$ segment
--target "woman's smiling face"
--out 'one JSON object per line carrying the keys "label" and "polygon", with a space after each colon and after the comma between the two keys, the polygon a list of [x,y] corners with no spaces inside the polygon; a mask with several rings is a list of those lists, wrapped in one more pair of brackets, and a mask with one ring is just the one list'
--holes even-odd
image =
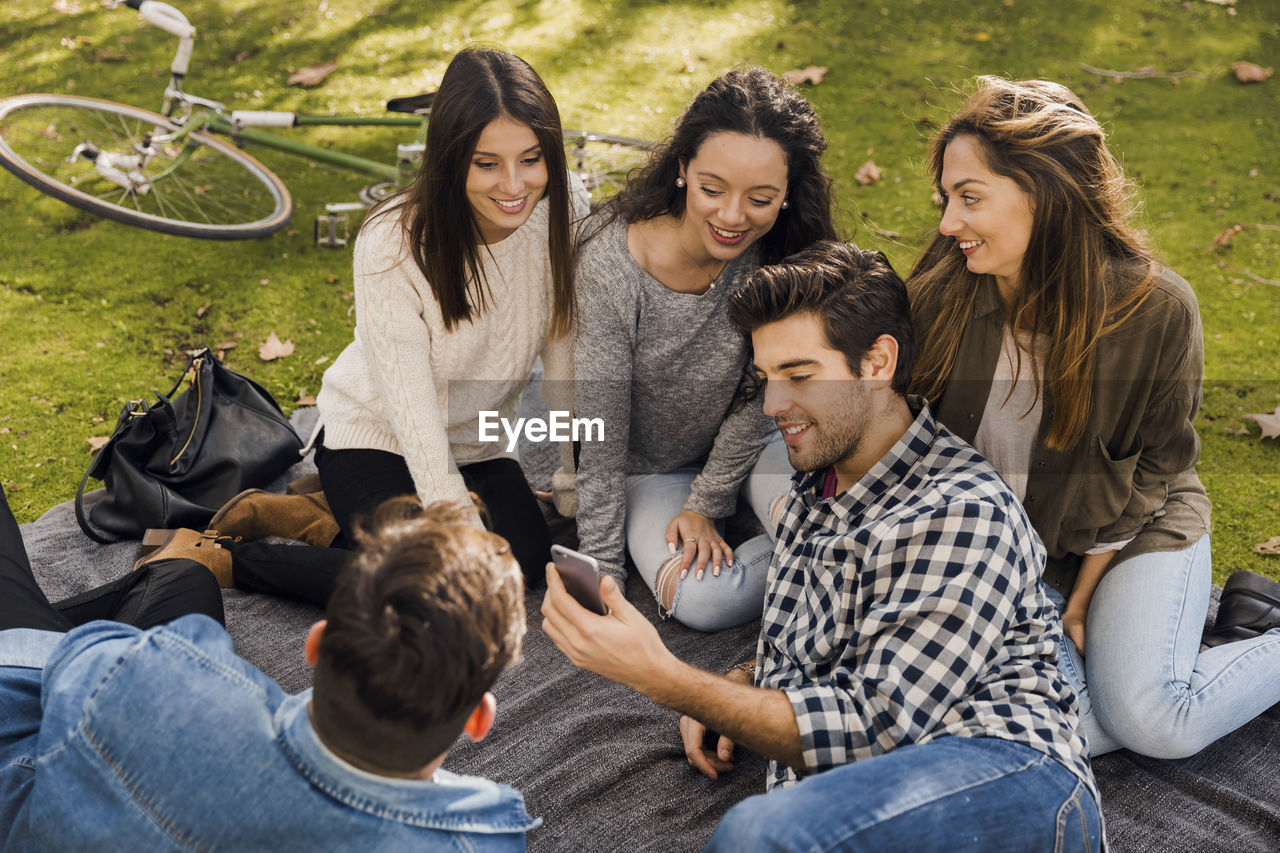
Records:
{"label": "woman's smiling face", "polygon": [[970,273],[995,275],[1002,292],[1007,294],[1016,290],[1019,271],[1030,240],[1033,221],[1033,199],[1010,178],[995,174],[987,165],[981,143],[973,135],[959,135],[950,141],[944,150],[941,190],[945,205],[939,228],[941,234],[955,238],[958,251],[964,253]]}
{"label": "woman's smiling face", "polygon": [[537,137],[529,126],[506,117],[501,117],[490,122],[479,136],[466,181],[466,192],[484,243],[491,244],[503,240],[526,222],[545,191],[548,183],[548,172]]}
{"label": "woman's smiling face", "polygon": [[686,209],[679,228],[686,233],[688,247],[700,245],[709,257],[727,261],[737,257],[750,245],[771,230],[777,220],[786,194],[788,169],[783,149],[773,140],[723,130],[707,137],[690,160],[681,167],[681,175],[686,181]]}

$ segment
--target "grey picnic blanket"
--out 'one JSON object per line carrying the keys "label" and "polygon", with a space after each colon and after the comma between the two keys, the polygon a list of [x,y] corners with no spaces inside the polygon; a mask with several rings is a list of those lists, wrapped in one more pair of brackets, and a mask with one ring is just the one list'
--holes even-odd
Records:
{"label": "grey picnic blanket", "polygon": [[[532,590],[525,598],[529,625],[522,659],[497,682],[498,718],[491,735],[477,745],[460,739],[445,762],[448,769],[507,782],[523,792],[530,812],[545,822],[527,836],[531,851],[697,851],[705,844],[725,810],[764,789],[764,760],[740,749],[735,771],[713,782],[688,767],[676,731],[677,715],[630,690],[571,666],[540,629],[541,590]],[[1113,851],[1132,851],[1280,851],[1280,705],[1190,759],[1174,761],[1153,760],[1124,751],[1101,757],[1094,762]],[[136,558],[137,542],[99,546],[80,533],[69,501],[21,528],[35,573],[51,600],[58,600],[121,576]],[[223,592],[227,625],[237,651],[293,693],[311,685],[302,650],[305,632],[321,611],[295,602],[230,590]],[[626,593],[655,624],[672,652],[696,665],[718,672],[754,654],[758,622],[708,636],[660,619],[651,595],[633,572]],[[522,446],[522,463],[534,487],[547,488],[558,457],[551,445]],[[577,542],[572,520],[551,518],[554,539],[570,546]],[[292,419],[300,434],[308,435],[316,410],[299,409]],[[278,492],[293,479],[315,469],[304,459],[273,486]],[[531,383],[520,414],[537,413],[542,404]]]}

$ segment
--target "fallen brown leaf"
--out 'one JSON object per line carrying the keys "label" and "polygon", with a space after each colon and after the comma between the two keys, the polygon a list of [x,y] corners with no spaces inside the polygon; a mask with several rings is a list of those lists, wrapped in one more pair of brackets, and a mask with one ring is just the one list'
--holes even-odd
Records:
{"label": "fallen brown leaf", "polygon": [[8,434],[12,431],[11,427],[5,426],[7,427],[0,427],[0,434]]}
{"label": "fallen brown leaf", "polygon": [[1265,68],[1257,64],[1245,61],[1238,61],[1231,64],[1230,68],[1234,73],[1238,81],[1244,83],[1263,82],[1273,75],[1273,68],[1269,67]]}
{"label": "fallen brown leaf", "polygon": [[82,10],[79,3],[74,0],[54,0],[51,7],[53,11],[66,15],[74,15],[79,14]]}
{"label": "fallen brown leaf", "polygon": [[214,349],[220,351],[224,351],[232,349],[239,345],[234,341],[224,341],[215,345]]}
{"label": "fallen brown leaf", "polygon": [[110,440],[110,436],[94,436],[88,438],[87,441],[92,451],[96,452],[102,449]]}
{"label": "fallen brown leaf", "polygon": [[317,404],[316,397],[313,395],[301,395],[296,402],[296,406],[314,406]]}
{"label": "fallen brown leaf", "polygon": [[312,363],[318,365],[324,364],[329,360],[329,356],[321,356]]}
{"label": "fallen brown leaf", "polygon": [[811,65],[801,69],[795,69],[785,72],[781,76],[788,83],[793,86],[804,84],[816,85],[821,83],[828,70],[828,67]]}
{"label": "fallen brown leaf", "polygon": [[1275,536],[1262,543],[1254,544],[1253,551],[1258,554],[1267,556],[1280,555],[1280,536]]}
{"label": "fallen brown leaf", "polygon": [[1280,439],[1280,406],[1278,406],[1273,414],[1246,414],[1245,417],[1253,420],[1259,424],[1262,430],[1261,439]]}
{"label": "fallen brown leaf", "polygon": [[1218,235],[1213,238],[1212,243],[1212,247],[1219,247],[1225,245],[1236,235],[1243,231],[1243,225],[1237,224],[1226,229]]}
{"label": "fallen brown leaf", "polygon": [[106,420],[102,417],[98,416],[91,417],[91,422],[96,423],[102,423]]}
{"label": "fallen brown leaf", "polygon": [[211,306],[208,303],[197,308],[196,313],[197,318],[202,318]]}
{"label": "fallen brown leaf", "polygon": [[273,360],[291,355],[294,350],[294,343],[290,340],[281,341],[273,331],[264,343],[260,345],[259,350],[260,358],[265,361]]}
{"label": "fallen brown leaf", "polygon": [[337,68],[337,62],[317,63],[298,70],[291,74],[287,80],[287,85],[298,85],[304,87],[315,87],[325,80],[327,76]]}
{"label": "fallen brown leaf", "polygon": [[877,183],[882,175],[882,171],[872,160],[868,160],[859,168],[854,177],[857,182],[862,185],[872,185]]}

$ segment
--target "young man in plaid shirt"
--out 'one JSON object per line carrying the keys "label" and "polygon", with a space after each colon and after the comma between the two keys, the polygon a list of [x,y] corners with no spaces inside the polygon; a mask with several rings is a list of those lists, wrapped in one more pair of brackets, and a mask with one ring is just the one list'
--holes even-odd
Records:
{"label": "young man in plaid shirt", "polygon": [[[827,241],[757,274],[729,305],[732,322],[752,337],[755,371],[764,384],[764,411],[779,424],[797,475],[781,507],[756,660],[720,676],[693,668],[670,655],[653,627],[607,578],[600,582],[609,616],[592,615],[570,598],[550,565],[543,628],[572,661],[685,713],[679,724],[690,764],[712,778],[730,769],[735,742],[770,758],[769,794],[749,798],[727,813],[708,849],[903,850],[1098,850],[1103,839],[1097,793],[1078,724],[1076,699],[1056,669],[1056,642],[1062,629],[1039,581],[1045,553],[1016,498],[984,458],[933,420],[923,399],[906,396],[914,345],[905,286],[882,255]],[[714,750],[703,746],[708,729],[720,734]]]}

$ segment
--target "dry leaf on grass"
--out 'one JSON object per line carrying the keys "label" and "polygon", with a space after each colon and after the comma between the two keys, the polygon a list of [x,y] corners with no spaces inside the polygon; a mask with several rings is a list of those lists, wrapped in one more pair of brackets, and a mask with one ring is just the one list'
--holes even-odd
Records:
{"label": "dry leaf on grass", "polygon": [[1253,551],[1258,554],[1271,556],[1280,555],[1280,536],[1275,536],[1266,541],[1253,546]]}
{"label": "dry leaf on grass", "polygon": [[226,351],[234,348],[238,346],[238,342],[234,341],[223,341],[215,345],[214,349],[220,352]]}
{"label": "dry leaf on grass", "polygon": [[828,69],[827,67],[810,65],[802,69],[795,69],[785,72],[781,76],[785,81],[793,86],[797,86],[805,83],[815,85],[821,83]]}
{"label": "dry leaf on grass", "polygon": [[8,434],[12,431],[11,427],[5,426],[7,427],[0,427],[0,435],[4,434]]}
{"label": "dry leaf on grass", "polygon": [[1236,235],[1243,231],[1244,226],[1238,224],[1229,227],[1212,239],[1212,247],[1219,247],[1225,245]]}
{"label": "dry leaf on grass", "polygon": [[315,87],[325,80],[327,76],[337,68],[337,62],[317,63],[298,70],[291,74],[287,80],[287,85],[298,85],[304,87]]}
{"label": "dry leaf on grass", "polygon": [[854,177],[857,182],[862,185],[872,185],[877,183],[881,177],[882,171],[872,160],[868,160],[859,168]]}
{"label": "dry leaf on grass", "polygon": [[1254,63],[1243,61],[1238,61],[1231,64],[1230,68],[1234,73],[1238,81],[1243,83],[1260,82],[1267,80],[1273,73],[1273,68],[1269,67],[1264,68]]}
{"label": "dry leaf on grass", "polygon": [[296,402],[296,405],[301,407],[308,406],[314,406],[317,404],[316,397],[313,395],[301,394]]}
{"label": "dry leaf on grass", "polygon": [[1266,439],[1280,439],[1280,406],[1278,406],[1273,414],[1246,414],[1245,417],[1256,421],[1260,426],[1262,431],[1261,438]]}
{"label": "dry leaf on grass", "polygon": [[92,451],[96,452],[102,449],[107,444],[110,439],[110,436],[95,436],[87,438],[87,441]]}
{"label": "dry leaf on grass", "polygon": [[54,0],[51,7],[53,11],[66,15],[74,15],[79,14],[82,10],[80,4],[75,0]]}
{"label": "dry leaf on grass", "polygon": [[259,350],[260,358],[265,361],[273,360],[291,355],[294,350],[294,343],[290,340],[281,341],[273,331],[264,343],[260,345]]}
{"label": "dry leaf on grass", "polygon": [[196,313],[197,318],[202,318],[211,306],[208,303],[197,308]]}

